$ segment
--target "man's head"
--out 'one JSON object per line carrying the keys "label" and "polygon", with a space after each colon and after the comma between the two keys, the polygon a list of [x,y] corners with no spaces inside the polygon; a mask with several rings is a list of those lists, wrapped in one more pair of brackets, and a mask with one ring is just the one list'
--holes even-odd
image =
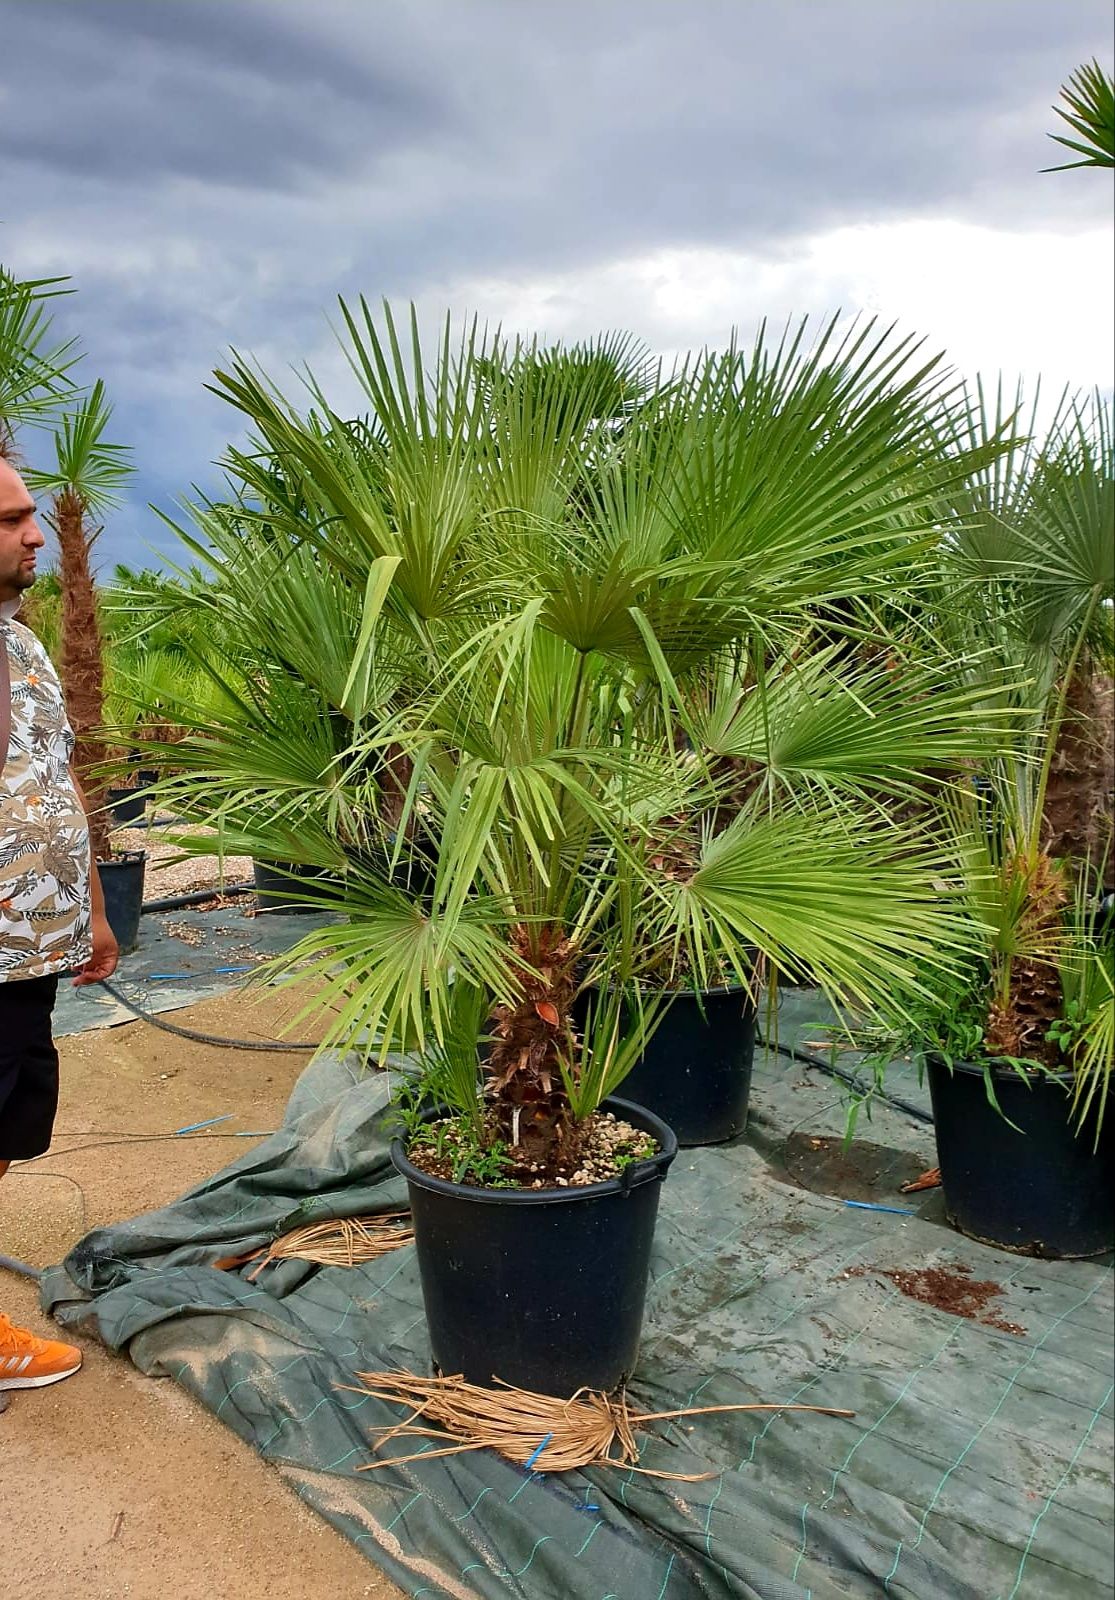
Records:
{"label": "man's head", "polygon": [[35,519],[35,504],[18,472],[4,459],[0,458],[0,603],[15,599],[34,582],[36,554],[46,541]]}

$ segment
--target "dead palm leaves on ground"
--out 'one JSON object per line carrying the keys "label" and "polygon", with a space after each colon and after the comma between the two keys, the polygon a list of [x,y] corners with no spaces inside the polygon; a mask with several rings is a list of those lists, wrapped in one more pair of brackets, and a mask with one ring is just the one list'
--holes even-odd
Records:
{"label": "dead palm leaves on ground", "polygon": [[362,1217],[335,1218],[297,1228],[275,1240],[262,1254],[249,1277],[253,1281],[265,1267],[281,1260],[303,1260],[326,1266],[352,1267],[370,1261],[412,1242],[414,1235],[409,1212],[403,1210]]}
{"label": "dead palm leaves on ground", "polygon": [[[584,1388],[567,1401],[501,1384],[492,1390],[467,1383],[460,1377],[421,1377],[398,1371],[357,1373],[363,1384],[344,1388],[411,1408],[411,1415],[394,1427],[377,1429],[376,1452],[394,1438],[449,1438],[454,1442],[421,1453],[421,1460],[488,1448],[519,1465],[540,1472],[560,1472],[592,1466],[622,1466],[648,1476],[695,1483],[718,1475],[670,1473],[638,1467],[639,1449],[635,1434],[655,1422],[732,1411],[803,1411],[844,1418],[853,1417],[853,1411],[825,1407],[788,1404],[748,1404],[693,1407],[648,1413],[632,1408],[623,1390],[614,1396]],[[415,1459],[407,1454],[367,1462],[356,1470],[374,1470]]]}

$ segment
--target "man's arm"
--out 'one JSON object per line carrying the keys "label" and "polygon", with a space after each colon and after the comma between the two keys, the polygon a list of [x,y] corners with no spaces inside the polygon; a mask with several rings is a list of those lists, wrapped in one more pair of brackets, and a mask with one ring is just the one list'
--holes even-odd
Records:
{"label": "man's arm", "polygon": [[[100,981],[111,976],[116,969],[119,953],[117,941],[109,925],[105,912],[103,891],[96,862],[91,857],[89,875],[91,910],[92,952],[89,959],[75,974],[73,981],[76,987]],[[87,816],[90,808],[78,778],[71,765],[70,773],[76,791]]]}

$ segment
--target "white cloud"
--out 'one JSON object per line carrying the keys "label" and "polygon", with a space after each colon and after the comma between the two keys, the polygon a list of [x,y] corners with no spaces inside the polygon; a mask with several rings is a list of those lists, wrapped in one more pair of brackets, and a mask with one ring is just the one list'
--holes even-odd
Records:
{"label": "white cloud", "polygon": [[764,316],[773,326],[807,313],[821,319],[835,312],[876,314],[906,333],[917,333],[964,375],[1021,376],[1031,385],[1040,373],[1046,389],[1111,387],[1115,330],[1111,291],[1115,267],[1112,233],[1105,228],[1062,234],[995,230],[961,222],[921,220],[839,228],[799,240],[773,258],[719,248],[662,250],[574,271],[518,279],[486,277],[442,284],[424,293],[420,305],[429,320],[449,306],[515,330],[570,340],[613,327],[627,328],[667,357],[708,344],[722,347],[735,327],[746,339]]}

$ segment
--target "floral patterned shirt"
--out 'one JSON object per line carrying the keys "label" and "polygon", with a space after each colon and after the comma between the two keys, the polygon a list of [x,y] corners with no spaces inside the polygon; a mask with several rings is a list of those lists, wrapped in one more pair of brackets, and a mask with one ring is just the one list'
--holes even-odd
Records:
{"label": "floral patterned shirt", "polygon": [[91,954],[90,851],[87,821],[68,767],[75,741],[64,708],[60,684],[43,646],[29,630],[0,613],[0,648],[7,649],[11,684],[11,731],[7,756],[0,778],[0,982],[61,973],[83,963]]}

